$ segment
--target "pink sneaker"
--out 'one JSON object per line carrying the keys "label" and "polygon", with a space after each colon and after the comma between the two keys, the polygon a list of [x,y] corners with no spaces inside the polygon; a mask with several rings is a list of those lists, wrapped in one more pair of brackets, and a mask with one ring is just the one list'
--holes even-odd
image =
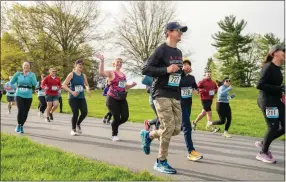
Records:
{"label": "pink sneaker", "polygon": [[271,152],[266,153],[268,154],[260,152],[256,157],[256,159],[266,163],[275,163],[276,161],[273,157],[271,153]]}
{"label": "pink sneaker", "polygon": [[147,131],[151,130],[150,129],[149,121],[147,120],[145,120],[144,123],[144,129]]}

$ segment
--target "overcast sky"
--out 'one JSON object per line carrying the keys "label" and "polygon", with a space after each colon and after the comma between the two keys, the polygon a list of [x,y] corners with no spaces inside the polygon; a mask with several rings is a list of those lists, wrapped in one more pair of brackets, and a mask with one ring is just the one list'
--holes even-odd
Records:
{"label": "overcast sky", "polygon": [[[203,71],[207,61],[207,58],[211,57],[216,51],[216,49],[210,45],[214,42],[210,36],[220,30],[219,29],[217,22],[225,18],[224,17],[232,14],[236,16],[238,20],[243,19],[247,21],[247,25],[242,34],[255,33],[265,34],[271,32],[283,40],[284,36],[284,29],[285,25],[284,14],[284,1],[201,1],[175,1],[177,10],[176,13],[180,22],[188,26],[188,35],[182,46],[187,49],[190,49],[193,53],[189,58],[194,61],[193,63],[193,74],[199,82],[202,77]],[[105,23],[109,29],[114,28],[113,17],[119,17],[122,12],[119,11],[121,2],[119,1],[101,1],[101,11],[105,14],[109,13],[111,15],[106,19]],[[107,58],[119,57],[118,52],[112,52],[104,51],[104,54],[108,54]],[[131,81],[135,81],[140,83],[140,78],[130,77]],[[32,1],[17,1],[21,3],[29,5]],[[137,86],[142,87],[142,85],[140,84]]]}

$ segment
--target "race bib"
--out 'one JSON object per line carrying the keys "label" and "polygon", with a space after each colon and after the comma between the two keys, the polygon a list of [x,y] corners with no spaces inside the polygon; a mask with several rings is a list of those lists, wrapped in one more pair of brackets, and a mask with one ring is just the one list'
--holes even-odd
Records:
{"label": "race bib", "polygon": [[181,97],[184,98],[188,98],[192,97],[192,87],[182,87],[181,90]]}
{"label": "race bib", "polygon": [[81,85],[76,85],[75,87],[75,91],[78,92],[83,92],[83,86]]}
{"label": "race bib", "polygon": [[212,96],[216,93],[215,92],[214,90],[210,90],[209,93],[210,96]]}
{"label": "race bib", "polygon": [[120,81],[119,80],[118,87],[121,88],[125,88],[126,86],[126,81],[124,80]]}
{"label": "race bib", "polygon": [[27,92],[28,90],[28,88],[19,88],[19,91],[22,92]]}
{"label": "race bib", "polygon": [[178,87],[181,79],[181,74],[177,74],[173,73],[174,74],[170,74],[168,84],[169,86],[173,86]]}
{"label": "race bib", "polygon": [[279,111],[277,107],[266,107],[266,114],[267,118],[279,118]]}
{"label": "race bib", "polygon": [[58,90],[58,87],[56,86],[52,86],[52,90],[54,91]]}

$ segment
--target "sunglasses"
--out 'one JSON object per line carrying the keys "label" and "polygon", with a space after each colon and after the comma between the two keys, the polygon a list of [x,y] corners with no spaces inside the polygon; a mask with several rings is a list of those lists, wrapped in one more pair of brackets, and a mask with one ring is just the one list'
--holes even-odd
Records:
{"label": "sunglasses", "polygon": [[175,29],[177,30],[171,30],[173,31],[177,31],[178,33],[182,33],[184,32],[180,29]]}
{"label": "sunglasses", "polygon": [[225,82],[232,82],[229,80],[225,80]]}

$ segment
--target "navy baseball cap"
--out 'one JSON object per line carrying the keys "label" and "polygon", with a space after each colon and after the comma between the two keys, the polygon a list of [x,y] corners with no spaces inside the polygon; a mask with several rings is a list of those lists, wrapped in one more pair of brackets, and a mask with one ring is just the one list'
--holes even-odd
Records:
{"label": "navy baseball cap", "polygon": [[188,28],[187,26],[182,26],[177,22],[170,22],[166,25],[165,29],[165,33],[167,33],[168,30],[175,30],[179,29],[183,31],[181,32],[185,32],[189,29]]}

